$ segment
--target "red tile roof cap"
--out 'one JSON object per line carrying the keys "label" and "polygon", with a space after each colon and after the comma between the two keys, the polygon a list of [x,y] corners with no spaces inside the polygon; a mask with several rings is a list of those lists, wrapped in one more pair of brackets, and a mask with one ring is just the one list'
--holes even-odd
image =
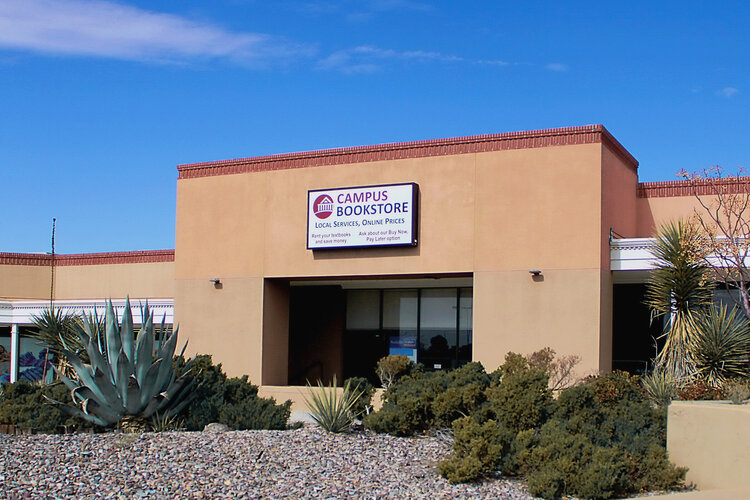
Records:
{"label": "red tile roof cap", "polygon": [[450,138],[320,150],[180,165],[177,167],[180,179],[263,171],[391,160],[518,149],[597,143],[605,144],[633,169],[637,171],[638,161],[601,125],[588,125],[584,126]]}

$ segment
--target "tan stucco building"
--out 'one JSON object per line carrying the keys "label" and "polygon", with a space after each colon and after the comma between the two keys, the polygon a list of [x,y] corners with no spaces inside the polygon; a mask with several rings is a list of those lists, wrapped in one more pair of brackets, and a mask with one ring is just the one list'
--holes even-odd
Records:
{"label": "tan stucco building", "polygon": [[[638,183],[638,163],[603,126],[587,126],[296,153],[178,166],[175,250],[57,256],[54,298],[68,306],[100,307],[104,297],[147,299],[172,312],[191,351],[211,354],[232,375],[245,374],[272,394],[275,387],[301,384],[308,379],[373,375],[374,361],[389,353],[405,353],[433,369],[448,369],[469,360],[481,361],[489,370],[501,364],[507,351],[526,353],[549,346],[561,354],[579,354],[583,373],[622,367],[637,370],[652,356],[647,312],[640,301],[645,274],[652,264],[648,250],[655,227],[665,220],[690,215],[696,203],[690,187],[683,182]],[[0,326],[0,339],[22,338],[23,308],[39,309],[50,296],[50,256],[0,253]],[[352,202],[352,216],[338,234],[388,234],[390,220],[408,225],[408,240],[393,246],[337,243],[340,248],[318,248],[313,230],[337,218],[336,208]],[[370,210],[345,195],[370,190],[385,197],[403,185],[413,186],[407,205]],[[407,211],[409,216],[393,219],[387,210]]]}

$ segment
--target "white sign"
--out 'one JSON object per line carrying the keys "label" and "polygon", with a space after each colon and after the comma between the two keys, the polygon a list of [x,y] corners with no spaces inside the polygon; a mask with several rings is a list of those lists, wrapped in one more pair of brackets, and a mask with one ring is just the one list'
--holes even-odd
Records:
{"label": "white sign", "polygon": [[415,183],[357,187],[308,191],[307,242],[307,249],[367,247],[388,246],[415,246],[417,242],[417,197],[418,187]]}

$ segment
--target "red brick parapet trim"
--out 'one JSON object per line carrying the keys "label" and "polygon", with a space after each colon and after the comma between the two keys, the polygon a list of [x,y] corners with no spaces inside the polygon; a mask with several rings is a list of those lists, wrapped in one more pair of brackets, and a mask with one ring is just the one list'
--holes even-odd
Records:
{"label": "red brick parapet trim", "polygon": [[[146,250],[140,251],[76,254],[61,254],[55,256],[55,266],[70,266],[116,264],[174,262],[174,250]],[[0,252],[0,265],[50,266],[52,257],[50,254],[8,253]]]}
{"label": "red brick parapet trim", "polygon": [[617,156],[635,171],[639,164],[612,135],[601,125],[585,126],[451,138],[332,149],[246,158],[211,162],[178,165],[179,179],[185,179],[221,175],[345,164],[474,153],[507,150],[583,144],[600,143],[607,145]]}
{"label": "red brick parapet trim", "polygon": [[637,192],[639,198],[676,197],[695,196],[696,194],[702,196],[709,196],[715,194],[718,188],[723,194],[750,193],[750,177],[719,179],[710,181],[700,180],[696,181],[688,180],[666,181],[641,183],[638,185]]}

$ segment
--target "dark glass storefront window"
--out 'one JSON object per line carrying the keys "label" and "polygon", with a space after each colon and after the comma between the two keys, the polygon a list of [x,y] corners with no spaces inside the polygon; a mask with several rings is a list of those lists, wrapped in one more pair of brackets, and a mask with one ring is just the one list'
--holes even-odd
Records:
{"label": "dark glass storefront window", "polygon": [[344,356],[345,376],[361,376],[372,378],[376,360],[389,354],[401,354],[421,363],[429,370],[448,370],[472,360],[472,288],[429,288],[424,289],[351,290],[347,291],[347,306],[345,351]]}
{"label": "dark glass storefront window", "polygon": [[457,314],[459,298],[457,289],[426,289],[421,292],[420,310],[419,347],[418,360],[428,369],[438,370],[455,368],[457,364]]}

